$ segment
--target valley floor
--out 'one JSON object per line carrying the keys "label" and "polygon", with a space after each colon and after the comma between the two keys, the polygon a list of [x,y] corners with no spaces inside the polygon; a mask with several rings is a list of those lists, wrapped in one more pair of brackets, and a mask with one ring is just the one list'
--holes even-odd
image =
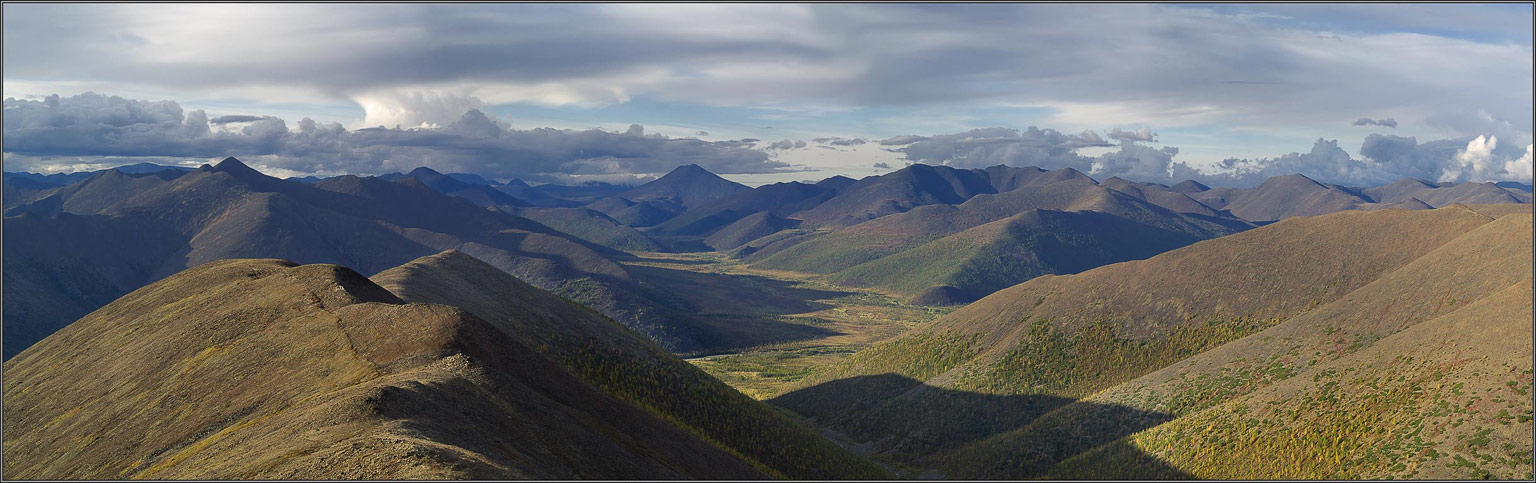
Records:
{"label": "valley floor", "polygon": [[[768,320],[777,322],[758,335],[762,345],[716,350],[686,360],[755,399],[764,400],[781,395],[818,367],[829,366],[855,352],[898,335],[947,313],[951,309],[908,305],[891,296],[869,289],[855,289],[831,285],[810,274],[754,269],[719,252],[689,253],[645,253],[624,264],[647,279],[671,287],[685,287],[674,292],[699,308],[699,317],[717,324]],[[813,338],[796,337],[801,327],[821,328]]]}

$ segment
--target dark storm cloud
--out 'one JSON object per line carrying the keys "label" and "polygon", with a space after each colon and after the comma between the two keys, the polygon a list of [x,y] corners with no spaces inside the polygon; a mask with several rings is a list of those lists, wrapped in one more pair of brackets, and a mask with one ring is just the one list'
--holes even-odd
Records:
{"label": "dark storm cloud", "polygon": [[474,173],[499,178],[548,174],[625,174],[665,172],[680,164],[696,163],[716,173],[762,173],[779,171],[789,165],[772,160],[745,141],[709,142],[691,138],[676,139],[656,134],[646,135],[638,124],[624,134],[597,130],[507,129],[477,110],[470,110],[457,121],[438,129],[396,129],[376,128],[347,130],[337,123],[323,125],[306,118],[293,131],[280,119],[260,116],[236,132],[210,132],[208,117],[200,110],[184,113],[177,103],[168,101],[142,101],[90,94],[64,98],[51,97],[38,101],[7,99],[4,105],[5,151],[35,159],[64,157],[163,156],[198,158],[229,156],[257,156],[266,166],[304,172],[376,173],[424,165],[443,170]]}

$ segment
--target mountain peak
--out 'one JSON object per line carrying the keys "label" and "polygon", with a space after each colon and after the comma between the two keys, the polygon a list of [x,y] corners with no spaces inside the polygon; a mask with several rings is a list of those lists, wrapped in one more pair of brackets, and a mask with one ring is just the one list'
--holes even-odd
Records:
{"label": "mountain peak", "polygon": [[430,168],[423,166],[414,169],[406,175],[414,177],[417,176],[429,175],[436,176],[440,175],[442,174]]}
{"label": "mountain peak", "polygon": [[265,176],[258,171],[250,167],[234,157],[228,157],[212,167],[214,171],[227,173],[232,175],[251,174]]}
{"label": "mountain peak", "polygon": [[1169,190],[1186,194],[1206,191],[1210,189],[1208,186],[1193,180],[1187,180],[1174,184]]}

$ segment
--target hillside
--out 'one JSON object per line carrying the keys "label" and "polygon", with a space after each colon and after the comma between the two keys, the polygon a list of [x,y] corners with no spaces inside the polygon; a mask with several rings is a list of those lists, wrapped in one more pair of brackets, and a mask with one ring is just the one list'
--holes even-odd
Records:
{"label": "hillside", "polygon": [[[1027,186],[998,194],[980,194],[958,205],[927,205],[803,239],[794,244],[768,245],[745,258],[757,268],[831,274],[835,280],[860,286],[883,287],[909,297],[928,287],[948,285],[972,299],[1044,273],[1072,273],[1105,263],[1143,257],[1199,240],[1239,231],[1251,226],[1240,220],[1176,213],[1119,191],[1107,189],[1090,180],[1070,179],[1041,185]],[[1000,222],[1035,210],[1102,213],[1110,217],[1080,216],[1072,223],[1045,223],[1034,217],[1014,224]],[[1151,238],[1120,240],[1113,232],[1117,229],[1131,230]],[[1068,233],[1050,234],[1053,229],[1068,229]],[[1095,246],[1107,242],[1116,246]],[[1088,252],[1068,254],[1083,249]]]}
{"label": "hillside", "polygon": [[[457,307],[406,303],[349,269],[330,265],[298,265],[278,260],[224,260],[198,266],[131,293],[35,345],[4,365],[5,474],[10,478],[301,479],[491,479],[656,478],[757,479],[766,476],[755,465],[643,409],[594,387],[495,325]],[[548,297],[523,300],[534,306],[566,303]]]}
{"label": "hillside", "polygon": [[703,241],[706,245],[718,251],[729,251],[753,241],[787,229],[797,228],[799,224],[798,220],[780,218],[767,211],[762,211],[742,218],[717,230]]}
{"label": "hillside", "polygon": [[669,421],[771,469],[770,473],[795,478],[869,477],[882,475],[883,471],[761,403],[748,398],[623,327],[585,309],[526,284],[473,258],[454,251],[423,258],[376,275],[372,279],[407,301],[459,306],[478,316],[530,347],[535,347],[596,387],[657,413]]}
{"label": "hillside", "polygon": [[857,287],[877,286],[914,299],[914,303],[926,302],[919,294],[929,290],[943,290],[945,305],[968,303],[993,292],[1044,274],[1069,274],[1112,263],[1149,257],[1203,239],[1197,235],[1155,227],[1109,214],[1092,211],[1065,211],[1032,209],[1017,215],[981,225],[887,256],[851,267],[831,275],[830,280],[840,285]]}
{"label": "hillside", "polygon": [[[1460,307],[1530,277],[1529,208],[1506,205],[1457,206],[1425,211],[1385,210],[1295,218],[1233,235],[1199,242],[1144,260],[1107,265],[1075,275],[1043,276],[998,292],[898,338],[853,355],[805,380],[803,388],[773,401],[873,445],[889,458],[936,469],[951,478],[1026,478],[1044,476],[1102,478],[1137,476],[1247,478],[1318,477],[1313,473],[1210,473],[1209,458],[1229,447],[1187,445],[1192,433],[1128,445],[1119,438],[1162,425],[1280,379],[1311,380],[1310,366],[1364,350],[1423,319],[1434,317],[1456,300]],[[1441,340],[1418,339],[1418,351],[1382,348],[1378,359],[1436,354],[1423,348]],[[994,410],[973,401],[1006,401],[1017,406],[1004,417],[988,416]],[[1071,465],[1052,470],[1057,463],[1092,450]],[[1244,458],[1272,459],[1256,446]],[[1491,381],[1463,373],[1467,386]],[[1143,465],[1130,474],[1109,472],[1133,464]],[[1187,366],[1207,357],[1216,362]]]}
{"label": "hillside", "polygon": [[419,167],[399,177],[379,176],[383,180],[396,181],[411,178],[421,182],[437,192],[463,199],[478,206],[487,207],[496,207],[508,212],[511,208],[533,206],[528,202],[520,199],[486,184],[471,184],[441,173],[426,167]]}
{"label": "hillside", "polygon": [[662,223],[690,209],[703,206],[708,202],[742,192],[751,191],[748,187],[724,179],[697,165],[690,164],[678,167],[660,178],[588,204],[588,208],[601,212],[629,226],[646,227]]}
{"label": "hillside", "polygon": [[504,210],[508,213],[533,220],[559,231],[605,247],[623,251],[661,251],[664,247],[650,236],[592,209],[581,207],[570,208],[554,207],[529,207]]}
{"label": "hillside", "polygon": [[838,190],[837,195],[814,207],[791,215],[812,226],[847,226],[895,213],[904,212],[918,206],[933,204],[958,204],[978,194],[996,192],[987,176],[979,170],[963,170],[942,166],[914,164],[884,175],[867,177]]}
{"label": "hillside", "polygon": [[1414,199],[1435,208],[1457,203],[1472,204],[1505,203],[1531,203],[1530,193],[1514,189],[1508,189],[1491,182],[1483,183],[1465,183],[1449,186],[1442,186],[1415,179],[1407,178],[1386,186],[1365,189],[1361,191],[1377,203],[1390,204],[1404,203]]}
{"label": "hillside", "polygon": [[1271,177],[1257,187],[1242,192],[1241,196],[1232,199],[1223,207],[1238,217],[1252,221],[1268,221],[1294,216],[1312,216],[1359,208],[1372,201],[1334,186],[1321,184],[1300,174]]}
{"label": "hillside", "polygon": [[739,192],[691,209],[653,228],[649,233],[662,235],[703,236],[712,235],[726,226],[757,213],[765,213],[774,217],[783,217],[815,206],[836,195],[836,190],[828,184],[810,184],[795,182],[766,184],[749,191]]}
{"label": "hillside", "polygon": [[[8,215],[6,237],[6,354],[10,356],[29,344],[120,295],[188,267],[223,258],[278,257],[304,263],[339,263],[373,273],[443,249],[459,249],[539,286],[576,299],[674,348],[693,348],[692,335],[669,325],[662,313],[621,266],[606,257],[622,253],[557,231],[532,220],[480,208],[463,200],[443,195],[412,178],[398,182],[344,175],[311,185],[268,177],[231,158],[215,166],[169,176],[124,174],[110,169],[32,203],[11,208],[38,218],[23,221]],[[140,241],[139,232],[155,235]]]}

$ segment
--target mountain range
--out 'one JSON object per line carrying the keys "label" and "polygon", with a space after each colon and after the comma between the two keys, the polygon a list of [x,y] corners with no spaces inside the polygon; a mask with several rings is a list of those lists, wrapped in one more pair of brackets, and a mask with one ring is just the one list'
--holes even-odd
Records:
{"label": "mountain range", "polygon": [[[376,176],[274,178],[231,158],[194,169],[144,165],[67,175],[4,174],[4,475],[14,478],[62,479],[867,479],[901,477],[980,479],[1530,478],[1532,222],[1529,187],[1505,183],[1435,183],[1411,179],[1365,188],[1322,183],[1297,173],[1241,190],[1185,181],[1171,186],[1032,167],[957,168],[916,164],[878,176],[744,186],[689,164],[642,185],[532,185],[425,168]],[[679,356],[744,356],[786,382],[765,401],[754,400]],[[931,314],[854,348],[828,341],[859,336],[858,323],[900,311]],[[810,355],[810,367],[783,365],[788,352]],[[827,304],[840,297],[859,298],[857,310]]]}

